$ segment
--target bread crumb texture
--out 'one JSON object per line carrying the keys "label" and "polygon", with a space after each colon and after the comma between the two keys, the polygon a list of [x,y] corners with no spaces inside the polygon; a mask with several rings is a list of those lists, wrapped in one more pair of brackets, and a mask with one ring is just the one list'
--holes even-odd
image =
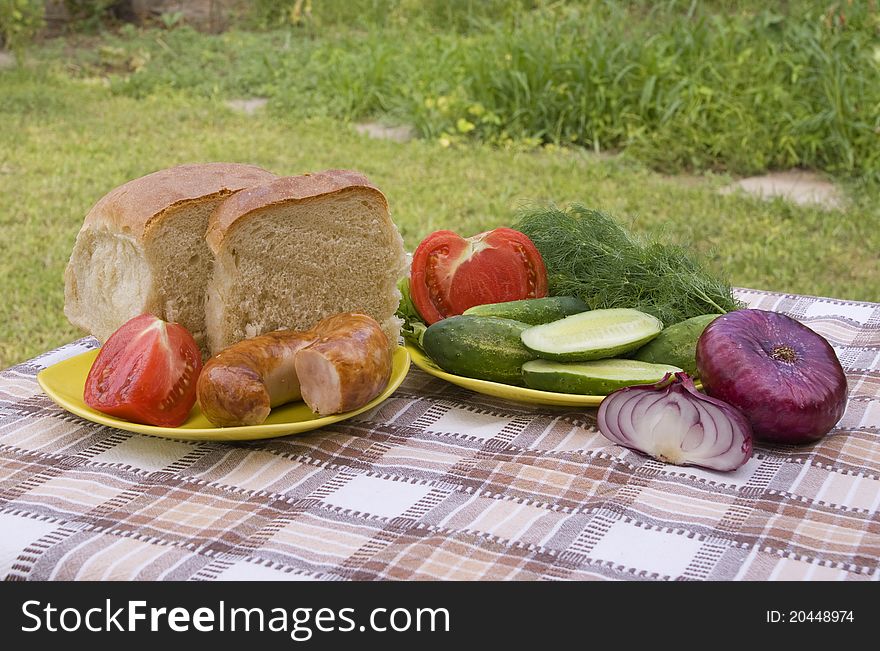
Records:
{"label": "bread crumb texture", "polygon": [[360,312],[377,319],[393,346],[398,342],[399,322],[394,316],[400,297],[396,284],[406,265],[402,237],[391,220],[384,197],[377,189],[367,186],[353,186],[311,198],[277,202],[242,216],[228,227],[215,254],[214,274],[208,284],[207,327],[211,352],[216,352],[237,341],[276,329],[307,330],[326,317],[341,312]]}
{"label": "bread crumb texture", "polygon": [[114,231],[106,227],[85,227],[78,235],[65,275],[65,314],[72,324],[84,329],[103,342],[126,321],[154,308],[156,300],[152,273],[141,244],[132,236]]}

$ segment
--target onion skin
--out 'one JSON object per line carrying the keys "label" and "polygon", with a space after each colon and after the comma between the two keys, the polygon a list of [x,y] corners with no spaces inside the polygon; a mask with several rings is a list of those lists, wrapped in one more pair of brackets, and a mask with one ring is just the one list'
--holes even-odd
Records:
{"label": "onion skin", "polygon": [[719,471],[732,471],[744,465],[752,456],[753,436],[750,424],[740,411],[725,402],[699,393],[694,386],[693,381],[685,372],[679,372],[673,377],[669,374],[656,384],[630,386],[611,393],[600,405],[597,421],[599,431],[612,442],[648,455],[662,462],[685,466],[696,466]]}
{"label": "onion skin", "polygon": [[698,340],[696,351],[697,366],[704,390],[709,394],[739,408],[750,422],[756,437],[773,443],[798,444],[817,441],[830,431],[844,414],[847,400],[847,382],[843,369],[831,345],[821,336],[803,324],[783,314],[755,309],[744,309],[725,314],[711,323]]}

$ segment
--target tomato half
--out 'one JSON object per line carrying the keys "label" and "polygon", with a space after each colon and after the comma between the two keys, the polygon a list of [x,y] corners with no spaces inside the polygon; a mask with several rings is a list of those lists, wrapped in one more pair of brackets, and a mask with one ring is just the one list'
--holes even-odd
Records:
{"label": "tomato half", "polygon": [[508,228],[498,228],[466,239],[449,230],[437,231],[425,238],[414,252],[410,281],[411,298],[420,315],[429,325],[447,317],[461,314],[466,309],[478,305],[547,296],[547,273],[542,257],[533,243],[524,233]]}
{"label": "tomato half", "polygon": [[190,332],[180,324],[166,322],[150,314],[144,314],[128,321],[111,335],[101,349],[88,374],[84,390],[84,400],[90,407],[113,416],[139,423],[168,427],[177,427],[185,421],[196,400],[196,381],[202,367],[201,353]]}

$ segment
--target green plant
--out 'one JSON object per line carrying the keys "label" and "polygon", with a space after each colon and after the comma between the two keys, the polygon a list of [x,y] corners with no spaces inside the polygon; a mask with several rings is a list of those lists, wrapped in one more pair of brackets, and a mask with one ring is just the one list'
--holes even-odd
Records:
{"label": "green plant", "polygon": [[512,20],[543,3],[538,0],[318,0],[257,0],[251,3],[249,14],[251,24],[261,29],[310,23],[327,28],[356,28],[367,27],[390,28],[407,28],[420,27],[463,33],[480,29],[485,21]]}
{"label": "green plant", "polygon": [[116,0],[64,0],[64,4],[69,14],[72,26],[78,29],[93,30],[100,26],[102,22],[106,19],[110,9],[116,2]]}
{"label": "green plant", "polygon": [[579,297],[593,310],[604,308],[633,308],[652,315],[668,326],[693,317],[709,313],[722,313],[737,309],[738,305],[727,282],[707,270],[703,261],[691,251],[689,246],[665,242],[656,238],[639,238],[607,213],[575,204],[564,210],[551,205],[524,210],[513,227],[529,236],[538,248],[546,264],[551,295]]}
{"label": "green plant", "polygon": [[250,20],[257,27],[261,29],[268,29],[280,26],[301,26],[310,20],[312,16],[312,0],[257,0],[251,4],[250,13]]}
{"label": "green plant", "polygon": [[44,3],[40,0],[0,0],[0,46],[4,45],[15,53],[16,57],[20,61],[22,57],[24,47],[33,40],[43,26],[44,20]]}
{"label": "green plant", "polygon": [[164,29],[169,30],[173,29],[183,23],[184,15],[182,11],[175,11],[173,12],[165,12],[160,15],[160,21]]}

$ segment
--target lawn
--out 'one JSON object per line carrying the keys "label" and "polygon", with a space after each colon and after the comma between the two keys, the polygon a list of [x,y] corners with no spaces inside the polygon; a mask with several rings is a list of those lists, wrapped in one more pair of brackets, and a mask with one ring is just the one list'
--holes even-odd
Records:
{"label": "lawn", "polygon": [[[118,184],[160,168],[184,162],[219,160],[255,163],[283,175],[340,166],[364,171],[387,195],[396,221],[410,249],[432,230],[449,228],[467,235],[513,221],[518,206],[535,202],[580,202],[612,212],[642,231],[660,229],[672,240],[687,241],[707,256],[711,268],[727,276],[733,285],[880,302],[880,191],[858,164],[846,171],[842,155],[835,172],[849,194],[845,209],[831,211],[717,192],[732,180],[725,164],[685,165],[672,156],[660,163],[646,147],[621,146],[622,154],[611,155],[522,133],[503,141],[487,131],[482,138],[471,138],[467,127],[452,134],[406,114],[391,94],[375,104],[351,104],[325,110],[294,110],[295,98],[285,80],[293,68],[289,61],[277,68],[254,57],[260,37],[276,55],[287,41],[293,54],[327,49],[340,37],[288,29],[259,35],[240,31],[213,37],[179,29],[169,33],[152,31],[54,40],[32,48],[24,68],[0,71],[0,302],[0,369],[82,335],[63,317],[63,270],[85,213],[98,198]],[[423,137],[406,143],[374,140],[355,132],[351,120],[378,117],[384,120],[410,118]],[[258,94],[270,97],[268,108],[251,116],[227,108],[225,99]],[[223,58],[230,42],[242,44],[236,67]],[[314,78],[314,94],[327,93],[331,87]],[[386,33],[388,57],[400,32]],[[383,38],[351,32],[351,40]],[[303,96],[302,105],[312,106],[316,99]],[[854,147],[866,146],[854,137]]]}

